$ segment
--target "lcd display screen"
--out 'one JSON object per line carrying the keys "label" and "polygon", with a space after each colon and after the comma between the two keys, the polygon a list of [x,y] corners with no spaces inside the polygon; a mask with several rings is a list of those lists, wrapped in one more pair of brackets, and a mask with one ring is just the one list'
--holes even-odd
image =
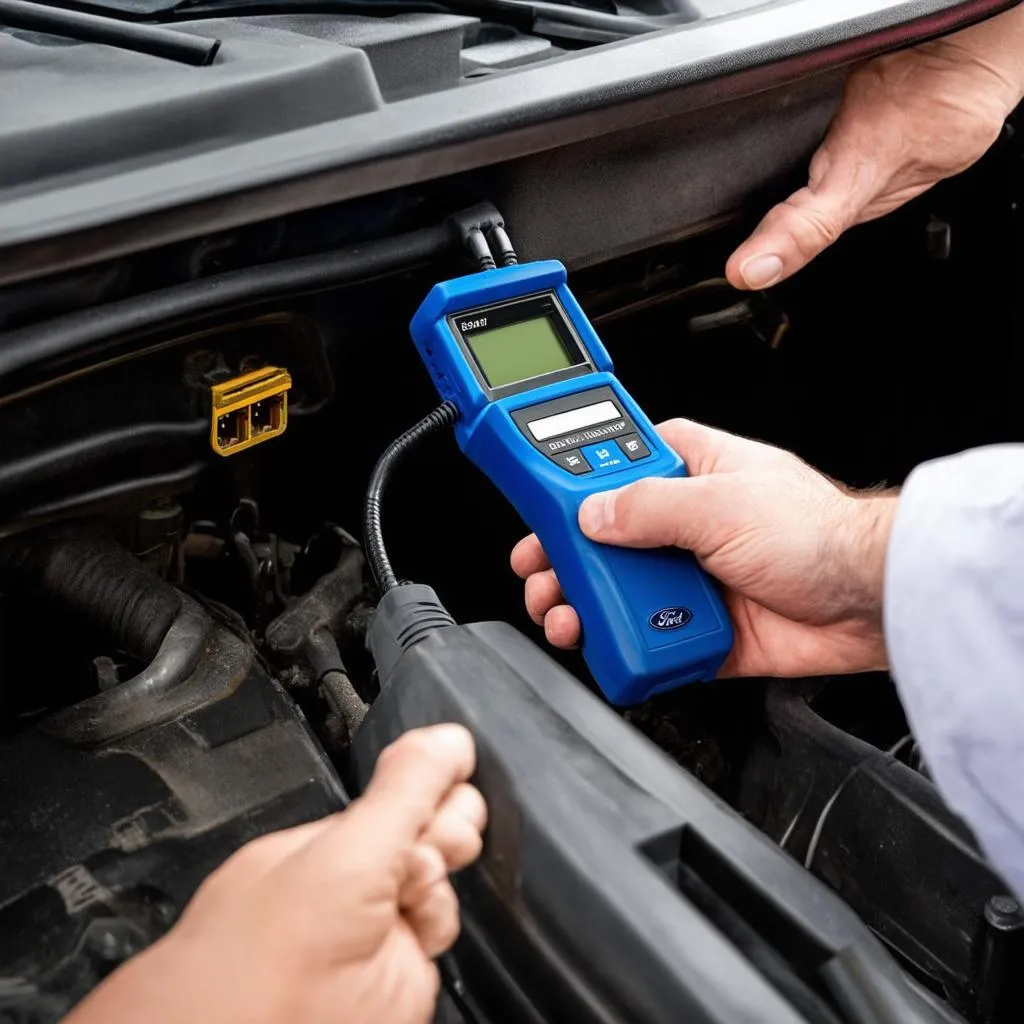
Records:
{"label": "lcd display screen", "polygon": [[479,330],[464,336],[490,387],[498,388],[576,365],[548,316],[542,316],[491,329]]}

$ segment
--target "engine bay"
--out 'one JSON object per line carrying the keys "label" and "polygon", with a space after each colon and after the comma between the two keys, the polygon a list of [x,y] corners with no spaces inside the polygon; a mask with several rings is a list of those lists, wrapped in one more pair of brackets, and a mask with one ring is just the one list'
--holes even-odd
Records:
{"label": "engine bay", "polygon": [[[0,525],[0,864],[0,1019],[55,1021],[115,967],[168,929],[205,875],[249,838],[338,810],[365,780],[365,752],[406,715],[382,689],[365,637],[378,598],[360,544],[364,495],[378,455],[437,401],[408,338],[408,320],[434,282],[467,271],[452,222],[465,182],[334,203],[7,286],[0,293]],[[982,164],[882,222],[858,229],[796,279],[769,294],[733,292],[720,271],[755,210],[680,237],[572,264],[572,287],[633,393],[656,422],[679,414],[783,446],[851,487],[897,486],[913,466],[933,456],[1021,436],[1015,274],[1020,254],[1020,137],[1011,126]],[[707,792],[706,828],[724,814],[774,846],[761,880],[814,876],[881,941],[864,956],[907,986],[907,1017],[861,1009],[816,976],[826,948],[843,949],[845,918],[827,938],[799,930],[685,830],[643,851],[794,1015],[762,1018],[850,1024],[894,1018],[997,1024],[1021,1017],[1024,915],[937,792],[887,676],[775,683],[748,679],[686,687],[619,714],[574,693],[594,686],[578,653],[549,652],[558,714],[588,722],[588,758],[615,739],[665,794]],[[507,558],[524,529],[511,508],[442,436],[397,475],[384,512],[389,549],[402,577],[432,585],[457,623],[507,623],[543,647]],[[488,880],[467,877],[468,934],[446,967],[451,1021],[663,1019],[609,988],[606,1009],[581,1010],[566,979],[508,1001],[510,964],[537,964],[523,880],[498,855],[531,820],[525,778],[494,804]],[[431,56],[437,83],[548,58],[524,36],[466,38],[460,17],[410,15],[402,25]],[[311,118],[319,96],[378,104],[356,86],[364,59],[337,58],[320,25],[305,15],[236,25],[265,72],[264,37],[293,31],[313,38],[291,80]],[[331,31],[359,35],[384,96],[402,96],[410,58],[353,17]],[[548,736],[539,717],[544,696],[510,682],[506,721]],[[482,716],[479,705],[442,679],[426,718],[447,707]],[[183,123],[200,132],[191,103],[215,124],[218,107],[187,89],[180,94]],[[647,796],[620,812],[640,829]],[[507,944],[498,953],[481,936],[488,921]],[[609,770],[607,786],[628,803],[632,790]],[[494,732],[495,766],[514,765]],[[536,748],[537,762],[557,768],[558,755]],[[706,1005],[702,1020],[738,1019]]]}

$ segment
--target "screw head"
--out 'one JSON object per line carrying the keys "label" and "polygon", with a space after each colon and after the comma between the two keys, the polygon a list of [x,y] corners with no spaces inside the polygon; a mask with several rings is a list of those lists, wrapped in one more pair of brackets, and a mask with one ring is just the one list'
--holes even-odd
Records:
{"label": "screw head", "polygon": [[985,908],[985,917],[990,926],[1000,930],[1009,931],[1024,928],[1024,909],[1016,899],[1009,895],[999,894],[989,898]]}

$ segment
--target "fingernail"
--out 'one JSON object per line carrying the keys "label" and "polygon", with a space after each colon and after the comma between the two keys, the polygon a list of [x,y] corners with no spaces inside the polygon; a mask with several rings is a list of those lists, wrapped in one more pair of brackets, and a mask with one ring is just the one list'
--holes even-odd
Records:
{"label": "fingernail", "polygon": [[777,254],[754,256],[741,265],[740,272],[748,286],[753,289],[767,288],[775,283],[782,277],[784,266],[782,259]]}
{"label": "fingernail", "polygon": [[593,495],[585,499],[580,508],[579,515],[580,526],[584,533],[593,536],[598,535],[606,529],[611,524],[613,516],[614,494],[605,492]]}
{"label": "fingernail", "polygon": [[446,748],[448,752],[460,751],[465,748],[467,741],[472,742],[470,733],[461,725],[454,723],[444,723],[430,727],[436,742]]}

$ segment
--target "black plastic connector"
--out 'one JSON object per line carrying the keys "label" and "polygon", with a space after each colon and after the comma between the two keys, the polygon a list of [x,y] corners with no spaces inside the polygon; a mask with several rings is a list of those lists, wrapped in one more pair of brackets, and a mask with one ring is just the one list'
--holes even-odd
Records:
{"label": "black plastic connector", "polygon": [[454,620],[441,603],[433,589],[423,584],[406,584],[390,590],[384,595],[378,605],[367,634],[367,645],[373,658],[381,684],[386,684],[398,662],[406,651],[438,629],[456,625]]}
{"label": "black plastic connector", "polygon": [[482,270],[494,269],[497,264],[495,253],[503,266],[516,265],[518,259],[505,228],[503,216],[492,204],[482,204],[453,215],[449,218],[449,223],[455,231],[461,243]]}

